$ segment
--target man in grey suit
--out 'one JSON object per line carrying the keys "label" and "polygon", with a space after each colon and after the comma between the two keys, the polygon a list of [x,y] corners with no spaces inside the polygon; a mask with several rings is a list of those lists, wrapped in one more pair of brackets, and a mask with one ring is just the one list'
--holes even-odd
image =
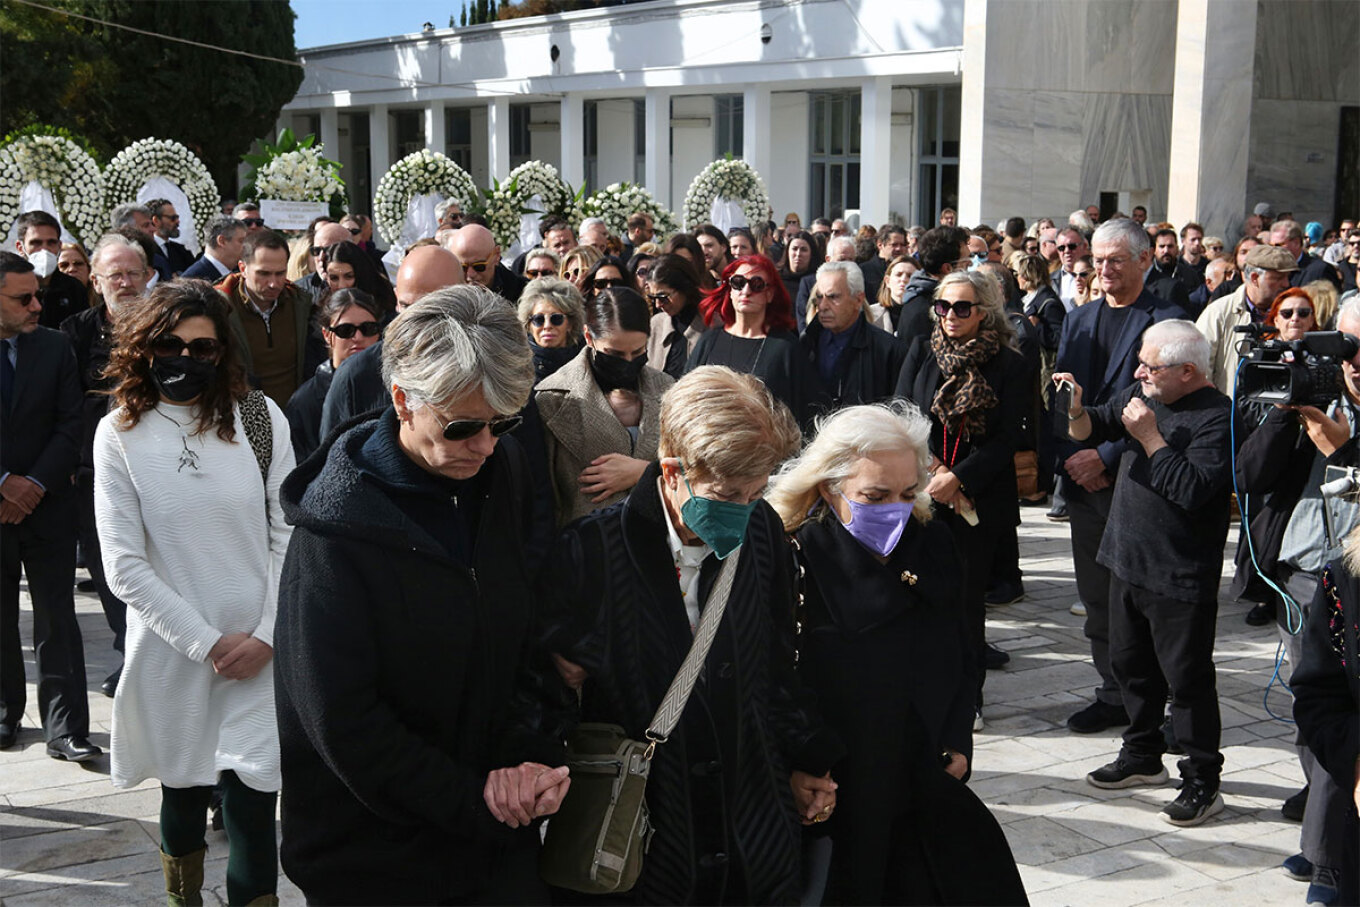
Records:
{"label": "man in grey suit", "polygon": [[19,628],[19,585],[21,569],[26,574],[33,607],[33,637],[38,676],[38,697],[49,757],[81,763],[103,755],[88,739],[89,721],[83,648],[73,598],[78,501],[71,480],[79,459],[82,396],[72,344],[61,332],[39,326],[38,284],[32,264],[14,253],[0,252],[0,750],[14,745],[26,703],[26,682]]}

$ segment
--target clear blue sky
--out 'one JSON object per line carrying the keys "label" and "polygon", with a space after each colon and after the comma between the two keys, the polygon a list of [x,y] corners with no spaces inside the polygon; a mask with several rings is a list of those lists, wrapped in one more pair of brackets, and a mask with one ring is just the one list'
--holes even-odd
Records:
{"label": "clear blue sky", "polygon": [[439,28],[447,28],[450,15],[458,15],[465,0],[292,0],[292,7],[297,16],[295,24],[295,43],[299,49],[321,45],[334,44],[418,32],[427,20]]}

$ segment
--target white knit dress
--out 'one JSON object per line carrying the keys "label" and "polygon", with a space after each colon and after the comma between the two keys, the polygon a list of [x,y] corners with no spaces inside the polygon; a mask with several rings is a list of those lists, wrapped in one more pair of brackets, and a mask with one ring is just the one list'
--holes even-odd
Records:
{"label": "white knit dress", "polygon": [[96,518],[110,590],[128,605],[125,664],[115,700],[112,733],[112,782],[121,789],[153,777],[172,789],[213,785],[221,771],[232,770],[250,788],[271,793],[280,787],[279,745],[275,716],[272,662],[246,682],[216,675],[207,654],[223,635],[243,631],[272,646],[280,573],[290,534],[279,504],[279,485],[294,465],[287,420],[279,407],[268,401],[274,446],[267,488],[237,412],[235,442],[225,442],[213,431],[193,436],[194,416],[189,408],[162,403],[127,431],[116,429],[117,410],[100,421],[94,442]]}

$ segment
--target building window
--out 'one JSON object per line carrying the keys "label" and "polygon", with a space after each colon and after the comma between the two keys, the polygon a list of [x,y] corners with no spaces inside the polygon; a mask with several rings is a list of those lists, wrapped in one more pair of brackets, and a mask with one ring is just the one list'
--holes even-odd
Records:
{"label": "building window", "polygon": [[743,154],[744,120],[744,96],[739,94],[715,96],[715,127],[714,131],[715,147],[715,159],[723,158],[730,154],[734,158],[741,158]]}
{"label": "building window", "polygon": [[920,188],[918,208],[918,222],[932,228],[937,224],[940,211],[946,207],[958,209],[959,145],[961,110],[961,89],[957,87],[922,88],[919,95],[920,149]]}
{"label": "building window", "polygon": [[424,110],[395,110],[397,159],[426,148],[426,140],[424,124]]}
{"label": "building window", "polygon": [[842,217],[846,209],[858,209],[860,205],[861,96],[859,91],[811,92],[810,191],[811,212],[813,216]]}
{"label": "building window", "polygon": [[445,126],[446,142],[445,154],[465,170],[470,171],[472,166],[472,141],[471,108],[447,108],[445,112],[446,122]]}
{"label": "building window", "polygon": [[509,127],[509,155],[512,168],[528,161],[532,155],[530,133],[531,105],[523,104],[510,104],[509,109],[510,122]]}

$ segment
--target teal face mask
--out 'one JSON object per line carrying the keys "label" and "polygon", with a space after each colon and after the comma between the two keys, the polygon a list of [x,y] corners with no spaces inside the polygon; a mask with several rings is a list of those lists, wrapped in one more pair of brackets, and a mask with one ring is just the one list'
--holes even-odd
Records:
{"label": "teal face mask", "polygon": [[711,547],[720,560],[724,559],[742,544],[750,517],[756,505],[754,501],[748,504],[741,504],[700,497],[694,493],[686,476],[684,480],[690,497],[681,507],[681,517],[685,525],[705,543]]}

